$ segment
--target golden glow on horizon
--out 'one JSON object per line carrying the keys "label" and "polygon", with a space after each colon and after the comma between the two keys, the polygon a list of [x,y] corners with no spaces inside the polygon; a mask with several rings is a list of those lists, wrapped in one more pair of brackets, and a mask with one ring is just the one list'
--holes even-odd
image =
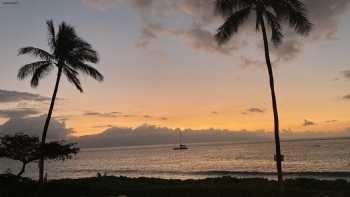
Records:
{"label": "golden glow on horizon", "polygon": [[[195,129],[207,129],[211,128],[220,129],[226,129],[234,131],[239,131],[243,130],[250,131],[259,131],[263,130],[268,132],[273,130],[273,124],[272,117],[269,117],[270,113],[267,113],[263,115],[226,115],[218,114],[214,115],[210,114],[206,117],[191,117],[187,118],[183,117],[181,118],[171,117],[167,120],[140,118],[131,119],[119,117],[112,118],[77,116],[66,121],[66,126],[69,128],[73,128],[75,132],[74,135],[79,136],[100,133],[109,128],[114,127],[137,127],[143,124],[147,124],[162,127],[186,129],[188,128]],[[294,132],[314,131],[315,132],[336,132],[344,130],[350,127],[350,122],[345,120],[310,119],[309,121],[313,121],[315,125],[304,126],[304,119],[292,120],[287,120],[281,119],[281,131],[286,130],[291,130]]]}

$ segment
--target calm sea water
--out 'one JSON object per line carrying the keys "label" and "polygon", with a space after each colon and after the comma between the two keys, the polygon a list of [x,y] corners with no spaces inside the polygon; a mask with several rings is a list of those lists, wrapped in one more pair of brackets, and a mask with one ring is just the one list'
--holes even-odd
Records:
{"label": "calm sea water", "polygon": [[[181,179],[215,177],[228,175],[238,177],[256,177],[275,178],[275,164],[273,160],[274,146],[272,142],[265,142],[261,143],[222,143],[200,144],[189,144],[190,150],[176,151],[172,150],[173,145],[120,147],[97,149],[83,149],[74,159],[63,162],[47,162],[48,179],[73,178],[94,176],[98,173],[119,176],[140,177],[179,178]],[[334,179],[341,178],[350,180],[350,139],[338,139],[334,140],[325,140],[291,141],[282,143],[283,150],[285,157],[284,167],[285,175],[290,178],[301,177],[307,177],[325,179]],[[0,162],[0,173],[10,168],[12,172],[17,172],[20,167],[19,163],[2,159]],[[36,178],[37,174],[37,164],[29,165],[24,176]]]}

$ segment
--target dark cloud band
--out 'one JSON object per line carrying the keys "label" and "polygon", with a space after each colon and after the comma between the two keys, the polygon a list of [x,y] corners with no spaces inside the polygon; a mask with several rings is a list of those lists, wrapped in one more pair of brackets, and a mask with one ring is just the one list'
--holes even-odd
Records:
{"label": "dark cloud band", "polygon": [[40,102],[49,100],[49,98],[47,97],[41,96],[41,95],[24,92],[12,91],[0,89],[0,103],[18,102],[25,101],[36,101]]}

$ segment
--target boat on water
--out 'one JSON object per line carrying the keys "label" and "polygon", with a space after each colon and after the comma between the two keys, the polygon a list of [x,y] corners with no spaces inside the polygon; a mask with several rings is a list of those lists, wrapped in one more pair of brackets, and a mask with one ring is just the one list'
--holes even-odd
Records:
{"label": "boat on water", "polygon": [[173,150],[186,150],[189,148],[184,144],[182,142],[182,133],[183,132],[179,131],[179,145],[173,148]]}
{"label": "boat on water", "polygon": [[181,144],[178,146],[173,148],[173,150],[187,150],[188,148],[186,145],[182,144]]}

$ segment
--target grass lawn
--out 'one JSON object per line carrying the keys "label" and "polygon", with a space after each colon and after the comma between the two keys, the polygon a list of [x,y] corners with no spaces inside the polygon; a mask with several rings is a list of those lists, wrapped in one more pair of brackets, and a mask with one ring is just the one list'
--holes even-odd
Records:
{"label": "grass lawn", "polygon": [[[200,180],[170,180],[150,178],[137,178],[117,177],[109,176],[96,178],[66,179],[50,181],[39,189],[37,182],[29,179],[18,179],[14,176],[0,175],[0,197],[32,197],[36,196],[55,197],[109,197],[123,195],[131,197],[135,196],[160,197],[222,197],[226,196],[235,197],[275,197],[279,196],[278,186],[276,182],[264,179],[240,179],[228,177],[218,178],[211,178]],[[325,181],[310,179],[285,180],[285,191],[283,196],[288,197],[350,197],[350,183],[343,180],[329,181]]]}

